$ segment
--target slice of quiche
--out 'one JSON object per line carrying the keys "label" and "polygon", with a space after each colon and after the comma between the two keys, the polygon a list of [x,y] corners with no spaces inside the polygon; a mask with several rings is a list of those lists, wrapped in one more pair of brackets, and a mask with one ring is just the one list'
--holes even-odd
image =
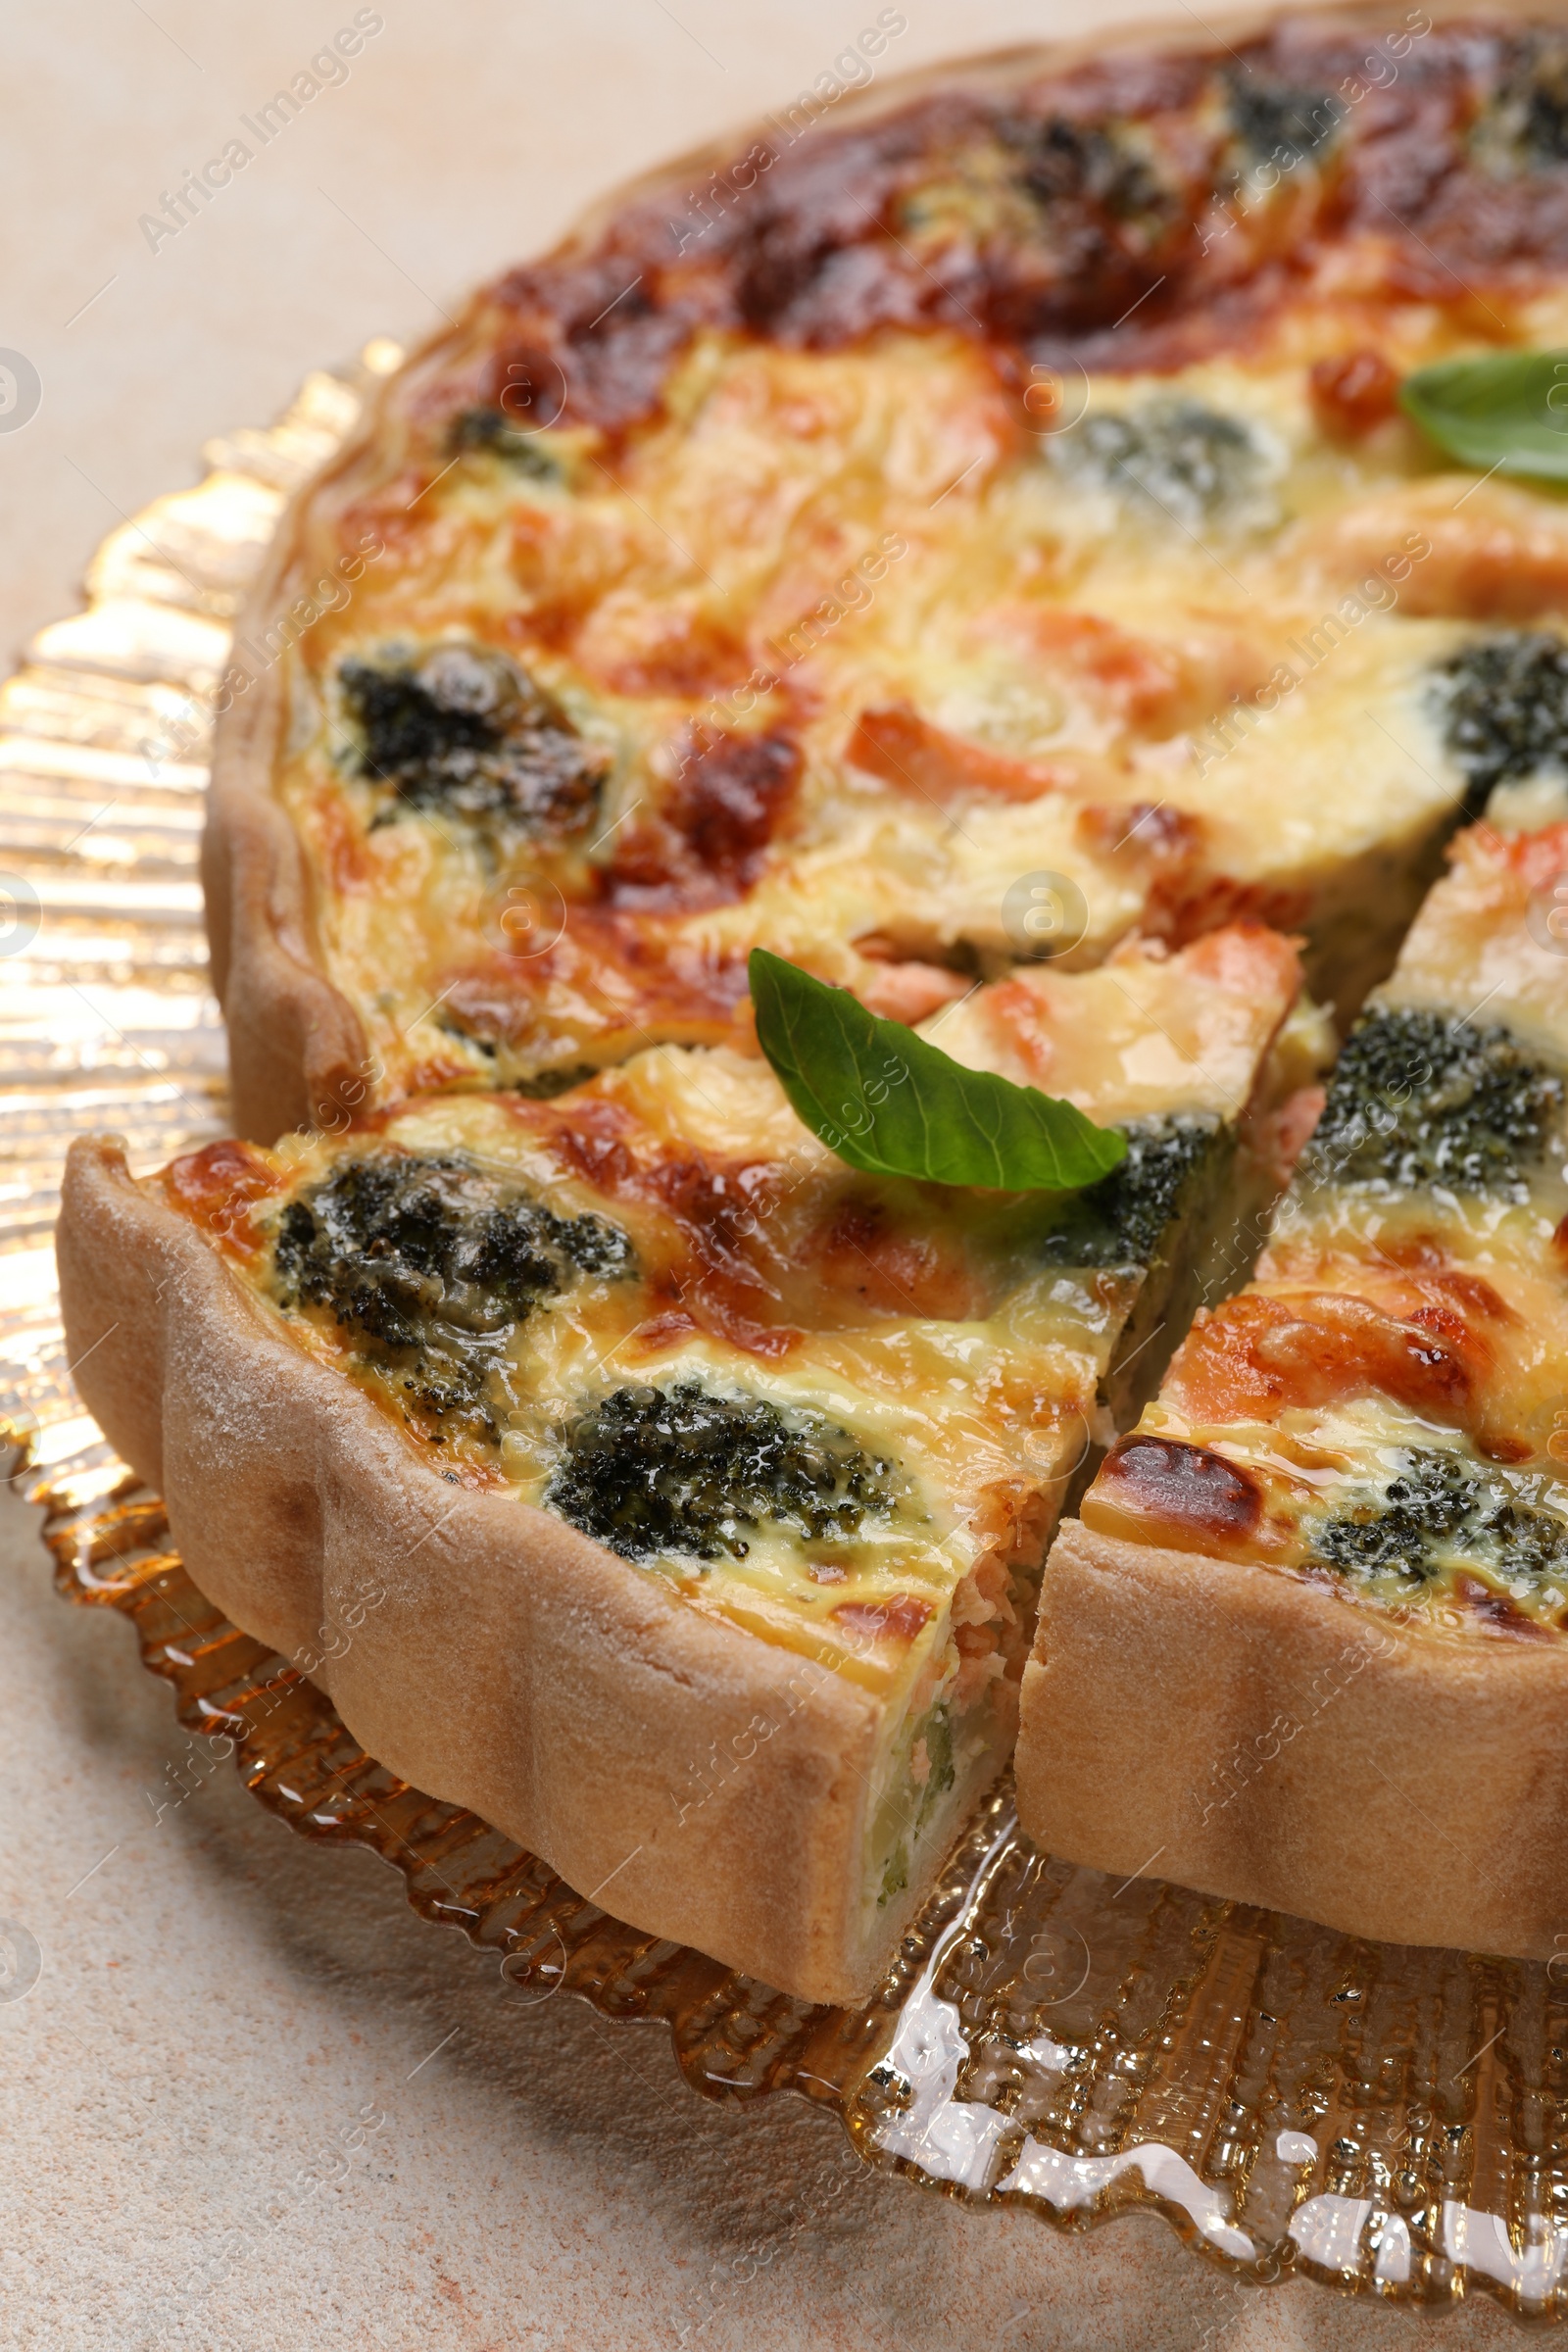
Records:
{"label": "slice of quiche", "polygon": [[1036,952],[1093,964],[1136,930],[1179,945],[1245,914],[1303,936],[1311,985],[1348,1014],[1390,966],[1468,789],[1486,770],[1461,706],[1501,638],[1559,629],[1568,588],[1568,533],[1552,496],[1446,469],[1396,402],[1409,369],[1467,349],[1562,343],[1567,311],[1556,36],[1500,23],[1437,23],[1418,10],[1383,20],[1302,19],[1134,52],[1026,52],[846,102],[813,127],[770,125],[625,194],[553,256],[502,277],[381,390],[353,445],[293,508],[224,675],[206,883],[242,1128],[265,1140],[329,1106],[461,1086],[558,1089],[655,1042],[736,1042],[749,948],[761,943],[909,1022]]}
{"label": "slice of quiche", "polygon": [[1387,984],[1348,1041],[1254,1282],[1196,1321],[1155,1401],[1111,1452],[1052,1552],[1025,1690],[1017,1774],[1022,1820],[1052,1851],[1118,1873],[1149,1873],[1370,1936],[1544,1957],[1562,1943],[1568,1790],[1568,846],[1561,783],[1544,779],[1494,796],[1491,821],[1462,834]]}
{"label": "slice of quiche", "polygon": [[1115,1171],[1078,1195],[973,1193],[857,1174],[805,1131],[765,1063],[728,1049],[654,1049],[551,1102],[496,1093],[423,1098],[337,1136],[212,1146],[136,1184],[113,1141],[82,1142],[72,1156],[59,1240],[63,1301],[81,1392],[115,1445],[167,1497],[176,1544],[204,1592],[323,1684],[359,1740],[394,1772],[495,1822],[618,1914],[813,2000],[859,1998],[927,1890],[956,1829],[1010,1749],[1040,1565],[1054,1521],[1127,1399],[1149,1389],[1196,1298],[1241,1278],[1273,1184],[1270,1161],[1312,1043],[1289,942],[1241,925],[1172,956],[1145,948],[1082,976],[1044,971],[982,993],[948,1021],[964,1059],[1049,1067],[1056,1091],[1130,1140]]}

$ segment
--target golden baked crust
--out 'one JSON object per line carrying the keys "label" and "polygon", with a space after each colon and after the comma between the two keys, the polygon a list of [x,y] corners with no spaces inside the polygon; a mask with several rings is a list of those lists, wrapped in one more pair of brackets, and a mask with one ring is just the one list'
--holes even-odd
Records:
{"label": "golden baked crust", "polygon": [[1444,1642],[1260,1566],[1117,1540],[1069,1521],[1055,1541],[1043,1592],[1036,1649],[1025,1678],[1016,1764],[1020,1819],[1048,1851],[1118,1876],[1152,1876],[1394,1943],[1439,1944],[1537,1959],[1552,1957],[1563,1934],[1562,1858],[1568,1837],[1568,1647]]}
{"label": "golden baked crust", "polygon": [[[224,1011],[229,1051],[232,1117],[239,1133],[269,1140],[292,1128],[333,1123],[365,1102],[373,1067],[362,1022],[348,999],[322,972],[315,942],[308,878],[300,839],[269,788],[281,706],[275,672],[263,682],[253,700],[225,714],[219,729],[202,849],[202,875],[213,984]],[[258,616],[271,603],[271,581],[288,564],[293,514],[283,519],[250,608]]]}

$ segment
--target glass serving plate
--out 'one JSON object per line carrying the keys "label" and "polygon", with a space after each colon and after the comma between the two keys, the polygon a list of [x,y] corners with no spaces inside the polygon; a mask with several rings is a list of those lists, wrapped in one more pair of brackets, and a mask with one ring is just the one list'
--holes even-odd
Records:
{"label": "glass serving plate", "polygon": [[1021,2204],[1059,2227],[1084,2230],[1133,2206],[1152,2205],[1213,2262],[1257,2282],[1300,2273],[1403,2305],[1445,2306],[1482,2288],[1524,2317],[1554,2322],[1568,2312],[1568,1967],[1367,1943],[1140,1877],[1120,1884],[1040,1854],[1017,1829],[1008,1786],[999,1786],[873,2000],[857,2012],[810,2007],[615,1921],[476,1817],[398,1781],[359,1747],[324,1695],[293,1667],[224,1620],[184,1574],[158,1499],[139,1488],[75,1402],[64,1355],[49,1240],[64,1151],[76,1132],[122,1131],[140,1169],[224,1128],[222,1025],[208,987],[196,860],[214,696],[238,604],[290,492],[336,449],[399,349],[381,340],[340,374],[315,373],[280,422],[208,444],[202,483],[162,498],[108,538],[88,573],[88,610],[41,630],[0,699],[0,1407],[71,1601],[119,1608],[135,1626],[145,1666],[173,1685],[194,1787],[229,1753],[258,1799],[306,1838],[368,1844],[402,1874],[411,1904],[494,1950],[525,1996],[567,1985],[611,2018],[666,2019],[685,2078],[706,2096],[740,2098],[788,2088],[835,2109],[870,2161],[974,2202]]}

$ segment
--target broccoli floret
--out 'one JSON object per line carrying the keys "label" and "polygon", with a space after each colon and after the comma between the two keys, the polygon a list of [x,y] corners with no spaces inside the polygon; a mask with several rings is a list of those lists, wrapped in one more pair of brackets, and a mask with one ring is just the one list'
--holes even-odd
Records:
{"label": "broccoli floret", "polygon": [[492,835],[580,830],[594,812],[610,760],[605,748],[583,741],[558,704],[513,663],[488,650],[454,643],[439,645],[416,662],[379,667],[355,659],[344,662],[338,674],[344,701],[360,734],[359,773],[388,788],[393,799],[374,821],[389,821],[406,808],[464,818]]}
{"label": "broccoli floret", "polygon": [[1505,170],[1548,168],[1568,160],[1568,46],[1559,35],[1534,30],[1504,41],[1499,48],[1500,69],[1493,94],[1478,115],[1471,140],[1481,157]]}
{"label": "broccoli floret", "polygon": [[1542,1586],[1556,1578],[1568,1583],[1568,1522],[1556,1511],[1520,1500],[1500,1474],[1449,1448],[1425,1447],[1400,1449],[1397,1473],[1381,1494],[1319,1525],[1311,1534],[1313,1557],[1361,1582],[1395,1579],[1395,1588],[1418,1589],[1435,1581],[1446,1567],[1470,1562],[1515,1581],[1524,1577]]}
{"label": "broccoli floret", "polygon": [[1439,673],[1444,737],[1446,749],[1467,779],[1477,804],[1497,783],[1528,777],[1543,769],[1568,769],[1568,644],[1546,633],[1516,632],[1467,646],[1443,664]]}
{"label": "broccoli floret", "polygon": [[1076,123],[1055,116],[1040,122],[1019,119],[1001,127],[1004,141],[1021,159],[1016,178],[1036,204],[1048,211],[1063,203],[1096,205],[1120,221],[1159,214],[1169,208],[1170,196],[1147,159],[1107,125]]}
{"label": "broccoli floret", "polygon": [[1277,160],[1289,166],[1298,165],[1330,139],[1348,111],[1342,101],[1324,91],[1268,82],[1253,71],[1244,70],[1226,74],[1228,111],[1241,142],[1257,161]]}
{"label": "broccoli floret", "polygon": [[437,1158],[386,1150],[344,1158],[329,1176],[289,1203],[278,1220],[273,1249],[272,1288],[285,1307],[327,1309],[364,1361],[397,1375],[412,1400],[439,1421],[457,1416],[469,1434],[496,1444],[501,1431],[486,1398],[489,1374],[516,1324],[579,1277],[615,1277],[632,1271],[636,1260],[626,1234],[597,1215],[563,1218],[456,1154]]}
{"label": "broccoli floret", "polygon": [[946,1792],[954,1787],[956,1778],[951,1713],[947,1704],[938,1704],[928,1717],[923,1732],[928,1767],[928,1776],[921,1793],[916,1828],[922,1827]]}
{"label": "broccoli floret", "polygon": [[1184,1210],[1194,1180],[1198,1178],[1219,1134],[1216,1120],[1172,1117],[1127,1125],[1127,1156],[1107,1175],[1070,1198],[1041,1247],[1048,1263],[1096,1267],[1148,1266],[1157,1253],[1163,1235]]}
{"label": "broccoli floret", "polygon": [[[506,1082],[510,1091],[529,1100],[551,1100],[572,1089],[596,1075],[596,1065],[590,1062],[580,1062],[537,1070],[526,1076],[511,1075]],[[468,1036],[472,1042],[492,1055],[497,1052],[495,1044],[473,1035],[458,1015],[444,1022],[442,1026],[449,1026],[454,1034]]]}
{"label": "broccoli floret", "polygon": [[1528,62],[1510,84],[1508,98],[1521,114],[1520,145],[1531,160],[1544,166],[1568,161],[1568,53],[1561,41],[1547,42],[1539,39],[1532,44]]}
{"label": "broccoli floret", "polygon": [[450,455],[480,454],[496,456],[518,472],[540,482],[558,486],[564,481],[564,468],[538,432],[521,429],[498,408],[478,408],[462,413],[454,419],[447,436],[447,448]]}
{"label": "broccoli floret", "polygon": [[747,1556],[749,1537],[767,1524],[788,1527],[810,1542],[853,1539],[867,1514],[887,1512],[897,1497],[893,1463],[869,1455],[856,1440],[824,1415],[800,1407],[786,1413],[767,1399],[713,1395],[691,1379],[667,1389],[624,1386],[563,1431],[563,1458],[544,1494],[547,1506],[625,1558],[641,1562],[661,1553],[684,1554],[703,1561]]}
{"label": "broccoli floret", "polygon": [[1191,529],[1245,505],[1263,488],[1269,469],[1266,452],[1246,423],[1187,399],[1159,397],[1122,413],[1092,411],[1080,423],[1054,437],[1050,446],[1053,459],[1071,473],[1110,488]]}
{"label": "broccoli floret", "polygon": [[1563,1103],[1562,1080],[1526,1054],[1502,1026],[1478,1027],[1423,1009],[1376,1011],[1363,1019],[1346,1044],[1332,1076],[1324,1112],[1301,1163],[1303,1180],[1366,1186],[1389,1192],[1435,1185],[1456,1192],[1524,1200],[1529,1170],[1543,1153]]}
{"label": "broccoli floret", "polygon": [[1352,1514],[1329,1520],[1316,1531],[1313,1541],[1315,1554],[1337,1568],[1363,1576],[1392,1571],[1419,1584],[1435,1574],[1434,1548],[1462,1534],[1474,1515],[1478,1485],[1455,1454],[1443,1449],[1418,1449],[1405,1454],[1403,1471],[1389,1486],[1380,1500]]}

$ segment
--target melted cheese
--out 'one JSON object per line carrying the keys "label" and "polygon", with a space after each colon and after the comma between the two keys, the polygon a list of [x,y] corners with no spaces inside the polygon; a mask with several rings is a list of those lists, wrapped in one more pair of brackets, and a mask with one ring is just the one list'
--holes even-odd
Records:
{"label": "melted cheese", "polygon": [[[1084,1453],[1100,1369],[1137,1283],[1017,1271],[1018,1220],[996,1220],[989,1253],[952,1217],[923,1217],[906,1266],[897,1252],[911,1203],[854,1178],[800,1130],[766,1069],[726,1054],[676,1056],[664,1049],[589,1091],[620,1150],[612,1178],[585,1177],[554,1108],[461,1097],[417,1102],[383,1126],[384,1141],[420,1154],[456,1154],[519,1183],[564,1217],[596,1212],[628,1234],[637,1253],[638,1276],[586,1281],[541,1302],[514,1327],[504,1348],[505,1426],[497,1447],[455,1437],[400,1400],[398,1380],[363,1358],[324,1309],[286,1315],[289,1336],[355,1377],[434,1460],[539,1503],[561,1459],[563,1428],[627,1383],[667,1386],[692,1377],[710,1390],[820,1414],[897,1465],[905,1495],[895,1513],[825,1546],[834,1574],[817,1582],[809,1571],[819,1552],[780,1527],[765,1526],[743,1553],[711,1564],[673,1554],[657,1565],[694,1604],[826,1661],[892,1697],[953,1643],[948,1612],[958,1585],[1028,1510],[1024,1569],[1039,1563],[1039,1505]],[[270,1296],[267,1243],[283,1201],[327,1174],[339,1150],[317,1141],[262,1156],[279,1189],[260,1217],[245,1272]],[[909,1595],[927,1600],[932,1621],[923,1640],[865,1641],[855,1619]],[[945,1248],[957,1315],[898,1311],[922,1272],[940,1288]],[[699,1223],[683,1212],[682,1187],[661,1187],[673,1162],[677,1179],[695,1165],[708,1182]],[[835,1233],[852,1199],[859,1207],[858,1239],[834,1255]],[[740,1284],[714,1280],[715,1260],[746,1259]],[[764,1327],[736,1311],[768,1308],[776,1319]],[[684,1112],[706,1137],[671,1125],[671,1111]]]}

